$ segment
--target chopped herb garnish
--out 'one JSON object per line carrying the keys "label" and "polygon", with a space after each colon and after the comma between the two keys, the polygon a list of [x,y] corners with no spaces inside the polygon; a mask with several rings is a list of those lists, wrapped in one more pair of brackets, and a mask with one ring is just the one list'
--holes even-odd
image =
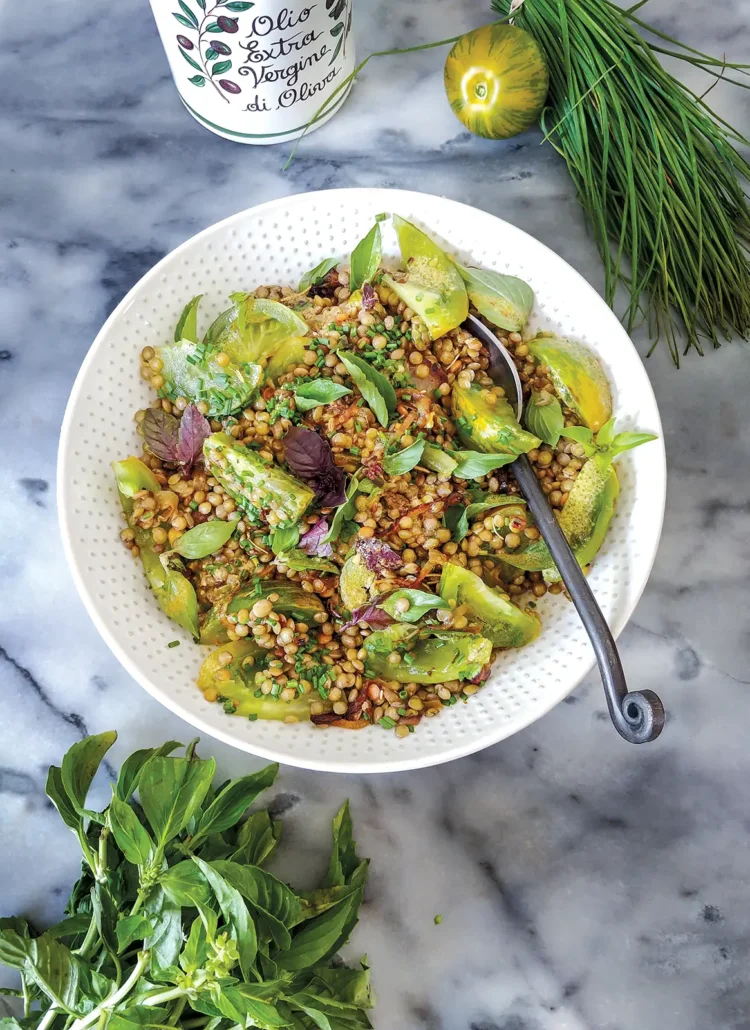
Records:
{"label": "chopped herb garnish", "polygon": [[435,925],[439,925],[441,924],[443,920],[443,916],[441,914],[437,914],[434,918],[434,923]]}
{"label": "chopped herb garnish", "polygon": [[394,720],[387,716],[383,716],[381,719],[379,724],[383,727],[388,729],[394,728],[396,724]]}
{"label": "chopped herb garnish", "polygon": [[255,721],[259,718],[257,713],[250,713],[248,716],[248,720],[251,721]]}
{"label": "chopped herb garnish", "polygon": [[171,640],[167,645],[168,648],[174,648],[180,645],[180,641],[178,640]]}

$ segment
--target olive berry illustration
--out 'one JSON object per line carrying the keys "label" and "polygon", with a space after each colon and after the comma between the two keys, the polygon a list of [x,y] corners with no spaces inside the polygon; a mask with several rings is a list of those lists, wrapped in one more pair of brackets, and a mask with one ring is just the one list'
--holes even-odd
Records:
{"label": "olive berry illustration", "polygon": [[223,15],[217,18],[217,24],[224,32],[231,33],[236,33],[238,30],[238,23],[236,19]]}
{"label": "olive berry illustration", "polygon": [[211,41],[211,48],[218,54],[226,56],[231,54],[231,49],[229,45],[223,42],[219,41]]}
{"label": "olive berry illustration", "polygon": [[219,79],[219,85],[227,92],[233,94],[239,94],[241,90],[240,86],[230,80],[226,79]]}
{"label": "olive berry illustration", "polygon": [[177,35],[177,40],[179,44],[182,48],[186,50],[190,50],[194,49],[194,45],[192,41],[183,35]]}

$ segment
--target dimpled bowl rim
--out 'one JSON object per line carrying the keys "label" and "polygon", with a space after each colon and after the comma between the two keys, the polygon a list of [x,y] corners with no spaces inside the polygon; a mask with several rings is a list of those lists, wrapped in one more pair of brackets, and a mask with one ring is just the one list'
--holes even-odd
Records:
{"label": "dimpled bowl rim", "polygon": [[[592,287],[558,255],[512,224],[459,202],[417,192],[376,188],[351,188],[300,194],[257,205],[206,228],[167,254],[126,295],[100,329],[78,373],[65,411],[58,454],[58,511],[64,550],[76,587],[97,630],[125,669],[158,701],[204,733],[256,755],[307,769],[341,772],[392,772],[427,767],[474,753],[525,728],[565,698],[594,667],[593,653],[574,610],[562,597],[546,595],[539,604],[544,626],[538,640],[525,648],[500,654],[487,685],[471,701],[424,722],[405,740],[372,727],[360,732],[315,729],[308,724],[252,723],[225,715],[218,704],[208,705],[193,683],[201,658],[187,636],[156,609],[141,570],[118,541],[119,509],[108,463],[134,450],[133,410],[147,401],[147,390],[137,374],[137,352],[148,342],[169,339],[181,306],[194,292],[206,292],[209,318],[216,314],[235,285],[229,272],[216,272],[217,263],[238,258],[231,270],[250,288],[262,282],[291,282],[330,253],[345,256],[381,211],[396,212],[420,224],[458,258],[527,278],[538,296],[528,329],[551,329],[580,339],[599,354],[613,381],[615,411],[623,426],[656,432],[659,440],[617,459],[622,491],[608,539],[591,572],[591,583],[616,636],[622,631],[645,587],[658,547],[665,506],[666,462],[658,408],[646,371],[624,328]],[[78,503],[95,511],[102,536],[101,562]],[[124,365],[108,410],[104,399],[94,401],[94,391],[114,382],[111,372],[120,361]],[[102,411],[115,423],[118,419],[117,444],[107,447]],[[389,229],[385,254],[396,255],[395,237]],[[166,641],[177,636],[187,646],[167,651]],[[100,466],[78,480],[89,459]],[[286,278],[271,278],[283,258]],[[94,444],[84,442],[87,430],[99,433]],[[202,289],[184,283],[189,271]],[[591,732],[615,733],[608,724]],[[143,308],[159,323],[156,327],[138,308]],[[147,334],[135,344],[127,336]],[[161,641],[144,639],[153,630]],[[113,576],[106,584],[106,561]],[[132,607],[136,615],[118,615]],[[162,296],[171,283],[172,297]]]}

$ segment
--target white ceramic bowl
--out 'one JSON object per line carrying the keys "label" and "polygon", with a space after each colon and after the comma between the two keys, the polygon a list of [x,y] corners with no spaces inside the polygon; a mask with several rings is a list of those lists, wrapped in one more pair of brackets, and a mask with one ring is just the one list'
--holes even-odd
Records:
{"label": "white ceramic bowl", "polygon": [[[203,292],[202,325],[226,307],[228,293],[263,283],[295,284],[303,273],[329,255],[346,257],[380,212],[396,212],[420,225],[462,261],[518,275],[530,283],[537,297],[528,330],[543,328],[579,339],[599,354],[613,385],[615,410],[622,427],[659,433],[659,441],[630,452],[617,461],[622,490],[614,520],[589,580],[615,634],[621,632],[647,581],[659,542],[665,497],[665,458],[658,410],[646,372],[623,327],[590,285],[557,255],[519,229],[482,211],[439,197],[387,189],[342,189],[300,195],[263,204],[213,225],[174,250],[148,272],[115,309],[95,339],[77,377],[64,417],[58,463],[59,514],[65,550],[79,593],[100,634],[129,673],[158,700],[201,731],[260,756],[311,769],[347,772],[383,772],[425,767],[464,756],[510,736],[540,717],[569,694],[593,666],[593,653],[573,606],[559,596],[546,595],[539,604],[544,630],[532,645],[500,655],[486,687],[470,700],[423,722],[406,740],[374,727],[356,732],[228,717],[219,705],[206,703],[194,682],[205,653],[161,613],[151,596],[139,562],[133,560],[120,543],[121,516],[110,463],[140,449],[132,415],[150,399],[139,373],[139,350],[168,340],[185,301]],[[387,253],[398,254],[392,227],[384,224]],[[180,637],[182,645],[169,650],[166,643]],[[607,725],[594,732],[615,734]]]}

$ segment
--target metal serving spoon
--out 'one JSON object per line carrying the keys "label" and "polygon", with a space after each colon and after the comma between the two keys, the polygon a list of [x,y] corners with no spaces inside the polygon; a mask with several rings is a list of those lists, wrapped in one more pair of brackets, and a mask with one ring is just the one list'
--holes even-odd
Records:
{"label": "metal serving spoon", "polygon": [[[663,704],[655,692],[648,690],[629,693],[615,641],[584,574],[554,515],[553,511],[527,456],[523,453],[510,465],[521,492],[525,499],[591,641],[601,676],[611,719],[621,736],[631,743],[643,743],[654,740],[663,730],[665,717]],[[489,374],[496,384],[503,387],[507,399],[521,421],[523,398],[521,383],[511,355],[492,332],[471,314],[462,326],[487,346],[490,354]]]}

